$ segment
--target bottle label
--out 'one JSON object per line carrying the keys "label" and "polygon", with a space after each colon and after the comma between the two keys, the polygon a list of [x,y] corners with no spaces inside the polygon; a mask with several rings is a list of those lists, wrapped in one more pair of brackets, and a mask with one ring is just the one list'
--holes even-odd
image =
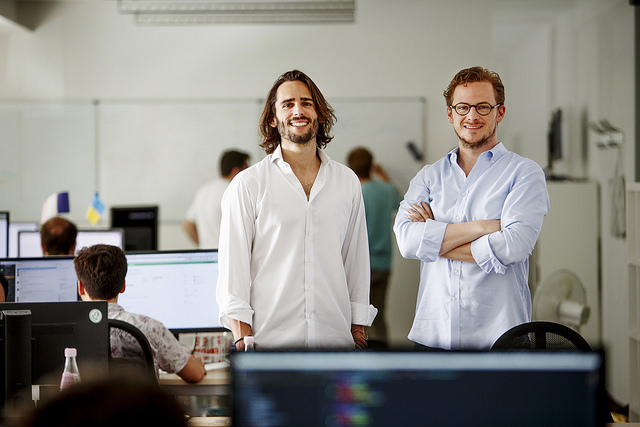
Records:
{"label": "bottle label", "polygon": [[80,378],[78,374],[70,372],[63,372],[60,387],[60,389],[64,389],[66,387],[70,385],[75,384],[80,382]]}

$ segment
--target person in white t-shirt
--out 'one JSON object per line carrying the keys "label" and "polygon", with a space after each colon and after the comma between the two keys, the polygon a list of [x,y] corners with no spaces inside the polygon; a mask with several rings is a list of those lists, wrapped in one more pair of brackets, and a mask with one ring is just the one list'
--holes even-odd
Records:
{"label": "person in white t-shirt", "polygon": [[266,100],[259,127],[267,156],[261,161],[238,174],[230,184],[223,197],[219,257],[219,275],[217,294],[221,323],[233,332],[237,351],[244,350],[244,337],[253,335],[256,349],[311,348],[351,349],[367,347],[365,326],[370,326],[378,311],[369,303],[369,253],[364,207],[359,180],[353,171],[328,157],[322,150],[332,139],[330,132],[335,119],[333,110],[310,78],[298,70],[286,72],[276,80]]}
{"label": "person in white t-shirt", "polygon": [[220,159],[220,177],[202,186],[197,192],[183,222],[183,229],[191,240],[201,249],[216,249],[218,246],[221,211],[220,207],[222,196],[230,181],[241,171],[248,167],[250,156],[246,153],[234,150],[228,150],[223,153]]}

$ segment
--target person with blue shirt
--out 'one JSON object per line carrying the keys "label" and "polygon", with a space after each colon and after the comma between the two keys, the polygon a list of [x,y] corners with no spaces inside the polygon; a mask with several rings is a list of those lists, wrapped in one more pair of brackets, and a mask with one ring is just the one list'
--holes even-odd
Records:
{"label": "person with blue shirt", "polygon": [[360,180],[365,208],[366,223],[370,256],[371,280],[370,301],[378,310],[377,316],[368,330],[369,346],[373,347],[378,345],[383,348],[388,347],[388,340],[387,323],[385,317],[385,310],[388,286],[391,270],[392,247],[393,243],[392,232],[393,218],[402,198],[381,165],[374,162],[373,155],[367,148],[357,147],[350,151],[347,157],[347,164],[356,174]]}
{"label": "person with blue shirt", "polygon": [[505,90],[498,73],[480,67],[473,67],[459,71],[444,92],[448,118],[458,138],[458,147],[436,162],[425,166],[413,179],[396,215],[394,230],[402,257],[421,260],[420,282],[414,321],[408,336],[417,349],[489,349],[500,335],[512,327],[531,320],[531,297],[528,285],[528,258],[534,247],[549,207],[549,201],[544,172],[538,164],[509,151],[497,138],[497,129],[505,114]]}

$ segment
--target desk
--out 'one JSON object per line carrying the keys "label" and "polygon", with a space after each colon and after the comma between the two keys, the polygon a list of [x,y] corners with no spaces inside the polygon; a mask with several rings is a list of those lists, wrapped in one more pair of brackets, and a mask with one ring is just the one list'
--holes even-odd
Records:
{"label": "desk", "polygon": [[175,396],[197,396],[228,395],[230,392],[230,377],[228,369],[217,369],[208,371],[203,380],[197,383],[188,383],[181,379],[178,375],[163,373],[159,375],[159,384],[162,389]]}
{"label": "desk", "polygon": [[[181,379],[178,375],[163,373],[159,375],[159,384],[162,389],[176,398],[184,407],[187,413],[193,417],[199,417],[205,415],[205,418],[218,418],[209,415],[226,415],[230,413],[230,379],[229,368],[209,370],[203,379],[197,383],[188,383]],[[218,424],[192,424],[193,426],[198,425],[226,425],[218,422]],[[215,420],[210,420],[207,422],[212,422]]]}

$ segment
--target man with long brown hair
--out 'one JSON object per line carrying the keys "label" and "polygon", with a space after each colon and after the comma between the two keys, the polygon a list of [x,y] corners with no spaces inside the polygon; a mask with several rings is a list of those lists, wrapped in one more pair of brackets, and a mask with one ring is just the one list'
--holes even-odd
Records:
{"label": "man with long brown hair", "polygon": [[433,164],[427,165],[414,177],[397,213],[394,229],[401,254],[405,257],[421,260],[421,275],[415,319],[409,337],[418,348],[465,349],[488,349],[503,332],[531,319],[531,298],[528,286],[528,258],[537,240],[549,203],[544,173],[538,164],[507,150],[497,137],[498,124],[503,120],[506,111],[504,87],[498,74],[482,67],[472,67],[458,72],[444,92],[447,116],[457,136],[459,146]]}
{"label": "man with long brown hair", "polygon": [[359,181],[350,169],[330,159],[322,150],[332,139],[331,130],[336,118],[333,110],[312,80],[301,71],[293,70],[283,74],[276,80],[267,97],[259,126],[267,156],[261,161],[238,174],[230,184],[223,198],[219,258],[219,277],[217,294],[222,324],[233,331],[237,350],[243,350],[246,336],[253,336],[257,348],[327,348],[346,349],[366,346],[365,326],[371,325],[377,310],[369,304],[369,257],[364,208]]}

